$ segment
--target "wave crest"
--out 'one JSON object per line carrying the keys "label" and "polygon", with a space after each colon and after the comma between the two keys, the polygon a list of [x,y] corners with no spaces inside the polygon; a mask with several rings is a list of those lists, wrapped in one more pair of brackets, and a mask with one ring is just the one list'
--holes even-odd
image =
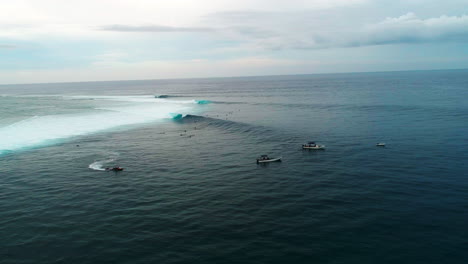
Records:
{"label": "wave crest", "polygon": [[[86,108],[83,112],[72,114],[62,114],[38,116],[31,117],[7,126],[0,127],[0,155],[14,151],[54,144],[73,137],[108,131],[120,127],[155,122],[171,118],[171,113],[187,113],[191,111],[196,107],[193,100],[180,101],[174,100],[149,98],[141,96],[94,96],[94,109],[90,108]],[[92,96],[75,96],[74,98],[86,99],[93,98]],[[64,97],[57,97],[57,100],[63,100]],[[177,118],[183,118],[182,114]]]}

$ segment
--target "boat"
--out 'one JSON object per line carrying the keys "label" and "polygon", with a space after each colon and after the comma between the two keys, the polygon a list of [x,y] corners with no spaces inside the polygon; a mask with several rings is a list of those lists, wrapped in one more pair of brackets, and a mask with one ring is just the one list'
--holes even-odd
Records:
{"label": "boat", "polygon": [[386,144],[384,143],[377,143],[376,146],[384,147]]}
{"label": "boat", "polygon": [[268,155],[261,155],[260,157],[256,159],[257,164],[260,163],[279,162],[280,162],[282,157],[274,158],[269,158]]}
{"label": "boat", "polygon": [[325,145],[319,145],[314,142],[311,141],[306,144],[303,144],[302,147],[304,149],[321,150],[325,150]]}
{"label": "boat", "polygon": [[109,171],[122,171],[125,169],[121,167],[119,167],[115,166],[117,167],[107,168],[104,170]]}

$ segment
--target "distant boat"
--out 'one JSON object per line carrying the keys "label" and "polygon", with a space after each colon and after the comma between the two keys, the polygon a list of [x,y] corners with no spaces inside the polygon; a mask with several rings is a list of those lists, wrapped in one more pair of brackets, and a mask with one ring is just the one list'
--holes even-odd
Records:
{"label": "distant boat", "polygon": [[269,158],[268,155],[261,155],[260,157],[256,159],[257,164],[260,163],[262,163],[277,162],[281,161],[281,158],[283,157],[273,158]]}
{"label": "distant boat", "polygon": [[377,143],[376,146],[384,147],[386,144],[384,143]]}
{"label": "distant boat", "polygon": [[155,95],[155,98],[167,98],[170,96],[168,95]]}
{"label": "distant boat", "polygon": [[307,144],[303,144],[302,147],[303,149],[320,150],[325,150],[325,145],[319,145],[314,142],[310,141],[312,142],[308,142]]}
{"label": "distant boat", "polygon": [[117,167],[113,167],[111,168],[107,168],[104,170],[109,171],[123,171],[124,169],[125,168]]}

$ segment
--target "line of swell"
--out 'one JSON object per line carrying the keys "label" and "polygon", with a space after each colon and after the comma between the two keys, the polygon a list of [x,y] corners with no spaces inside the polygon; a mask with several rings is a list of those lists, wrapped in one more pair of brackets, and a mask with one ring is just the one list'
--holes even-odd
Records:
{"label": "line of swell", "polygon": [[296,136],[279,131],[268,127],[227,120],[220,119],[216,118],[189,114],[176,121],[184,124],[188,124],[193,125],[198,129],[202,129],[206,127],[213,127],[236,134],[243,134],[249,137],[254,138],[261,142],[268,141],[277,141],[278,139],[282,139],[286,141],[297,138]]}
{"label": "line of swell", "polygon": [[269,103],[255,102],[251,103],[247,102],[218,102],[214,101],[214,103],[231,104],[242,104],[258,106],[270,106],[301,109],[308,110],[346,110],[369,111],[401,111],[422,112],[435,111],[441,114],[451,114],[455,115],[466,114],[468,113],[468,108],[452,108],[440,106],[428,106],[406,105],[390,105],[382,104],[364,105],[342,104],[334,104],[312,103]]}
{"label": "line of swell", "polygon": [[162,99],[169,98],[176,98],[187,97],[189,96],[179,95],[156,95],[153,97]]}
{"label": "line of swell", "polygon": [[300,142],[303,139],[301,135],[296,134],[292,131],[285,131],[274,128],[263,126],[221,119],[210,117],[195,115],[187,115],[176,121],[181,123],[190,125],[196,127],[197,129],[203,129],[207,127],[219,129],[230,134],[241,135],[247,139],[251,140],[253,144],[262,144],[266,142],[282,142],[279,144],[288,144]]}

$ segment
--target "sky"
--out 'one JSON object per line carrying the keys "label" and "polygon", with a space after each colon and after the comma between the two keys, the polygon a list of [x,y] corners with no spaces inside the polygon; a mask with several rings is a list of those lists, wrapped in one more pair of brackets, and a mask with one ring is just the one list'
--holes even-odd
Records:
{"label": "sky", "polygon": [[298,74],[444,69],[468,68],[468,0],[208,0],[0,0],[0,84],[152,79]]}

